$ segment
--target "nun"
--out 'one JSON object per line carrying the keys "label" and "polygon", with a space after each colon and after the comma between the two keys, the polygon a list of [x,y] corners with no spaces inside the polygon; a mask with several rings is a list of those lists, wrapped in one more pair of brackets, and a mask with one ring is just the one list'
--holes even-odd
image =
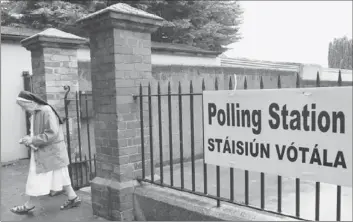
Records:
{"label": "nun", "polygon": [[69,159],[63,132],[62,127],[63,122],[54,108],[33,93],[25,91],[21,91],[18,96],[16,102],[24,111],[28,111],[31,115],[31,126],[30,135],[24,136],[19,142],[31,148],[31,154],[29,168],[29,172],[26,185],[26,194],[30,199],[23,205],[12,207],[11,212],[18,214],[26,214],[34,210],[38,197],[42,196],[49,195],[51,191],[59,191],[64,190],[67,194],[68,198],[59,209],[63,210],[79,206],[82,202],[71,186],[71,182],[68,170]]}

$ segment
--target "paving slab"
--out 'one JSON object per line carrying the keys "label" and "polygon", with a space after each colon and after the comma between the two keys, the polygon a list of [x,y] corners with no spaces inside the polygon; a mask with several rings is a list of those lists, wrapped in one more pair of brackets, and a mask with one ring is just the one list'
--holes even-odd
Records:
{"label": "paving slab", "polygon": [[94,216],[92,212],[91,199],[89,193],[82,191],[77,191],[78,195],[83,199],[82,203],[79,207],[63,211],[60,210],[60,205],[66,200],[67,196],[63,194],[54,197],[46,196],[40,198],[40,205],[36,206],[36,210],[32,213],[27,215],[19,215],[13,214],[10,210],[10,208],[16,205],[22,204],[26,201],[25,190],[25,185],[28,173],[29,161],[27,160],[21,160],[12,163],[12,165],[2,166],[1,171],[1,221],[108,221],[104,219]]}

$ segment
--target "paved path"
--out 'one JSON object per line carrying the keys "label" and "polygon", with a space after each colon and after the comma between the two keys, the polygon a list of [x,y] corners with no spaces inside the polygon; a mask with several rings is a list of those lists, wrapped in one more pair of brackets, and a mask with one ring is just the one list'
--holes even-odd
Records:
{"label": "paved path", "polygon": [[60,211],[59,207],[64,202],[67,197],[65,195],[61,195],[54,197],[45,197],[41,198],[41,205],[36,207],[36,211],[29,215],[17,215],[12,213],[9,209],[15,205],[22,204],[26,199],[24,193],[28,170],[28,160],[22,160],[17,162],[13,165],[2,167],[1,172],[1,221],[93,221],[104,220],[93,215],[92,210],[90,196],[83,192],[79,191],[78,192],[83,201],[80,207],[64,211]]}
{"label": "paved path", "polygon": [[[320,221],[336,221],[336,186],[321,183],[320,208]],[[315,183],[301,180],[300,213],[301,218],[310,220],[314,220],[315,216]],[[282,177],[282,211],[289,215],[295,215],[295,179],[286,178]],[[277,211],[277,176],[267,174],[265,177],[265,209]],[[249,197],[250,205],[260,207],[260,173],[249,172]],[[352,221],[352,188],[346,187],[342,187],[342,208],[341,221]],[[244,197],[245,183],[243,170],[234,170],[234,184],[235,200],[240,202],[244,201]],[[230,199],[230,170],[225,168],[221,168],[221,197]],[[195,164],[196,183],[195,184],[196,191],[203,192],[203,164],[202,160],[197,160]],[[208,193],[212,195],[216,195],[216,167],[208,164]],[[184,168],[185,188],[192,189],[191,163],[185,163]],[[176,164],[173,169],[174,181],[174,186],[180,187],[180,165]],[[170,173],[169,166],[164,167],[164,183],[170,184]],[[155,174],[159,174],[159,170],[157,167]],[[209,200],[216,202],[215,200]]]}
{"label": "paved path", "polygon": [[[63,195],[53,197],[46,197],[42,198],[41,206],[36,206],[37,210],[32,215],[22,216],[16,215],[10,212],[9,208],[25,201],[24,189],[27,176],[28,166],[28,160],[22,160],[11,166],[2,167],[1,172],[1,221],[92,221],[105,220],[92,215],[90,196],[85,193],[78,191],[83,200],[82,205],[78,208],[65,211],[60,211],[58,208],[67,197]],[[328,184],[321,184],[320,220],[325,221],[335,220],[336,212],[336,187]],[[315,183],[301,181],[301,205],[300,209],[302,218],[314,220],[315,198]],[[282,178],[283,183],[282,187],[283,197],[282,204],[284,213],[294,215],[295,207],[295,183],[294,179]],[[276,211],[277,206],[277,176],[265,175],[265,208]],[[260,174],[251,172],[249,176],[249,184],[250,204],[256,206],[260,206]],[[342,187],[342,220],[348,221],[352,221],[352,188]],[[235,201],[244,201],[244,170],[235,170],[234,175],[234,181]],[[221,196],[229,198],[230,194],[229,187],[230,182],[229,177],[229,169],[221,168]],[[195,165],[196,179],[196,190],[203,193],[203,167],[202,160],[198,160]],[[216,170],[214,166],[208,166],[208,189],[210,194],[216,195]],[[184,166],[185,187],[191,190],[191,164],[187,162]],[[180,164],[174,165],[174,186],[180,186]],[[170,172],[169,167],[164,167],[164,179],[165,183],[170,184]],[[157,168],[155,173],[159,173]],[[209,200],[216,202],[215,200]]]}

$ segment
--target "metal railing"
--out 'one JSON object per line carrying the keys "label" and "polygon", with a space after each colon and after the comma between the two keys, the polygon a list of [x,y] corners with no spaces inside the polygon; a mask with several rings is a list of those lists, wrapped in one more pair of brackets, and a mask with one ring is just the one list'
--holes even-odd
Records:
{"label": "metal railing", "polygon": [[[234,169],[230,167],[229,172],[230,185],[229,183],[230,194],[228,198],[221,197],[220,172],[220,166],[216,166],[216,195],[213,195],[208,192],[208,177],[209,173],[207,164],[203,163],[203,182],[203,192],[196,191],[195,186],[195,142],[194,134],[195,130],[194,121],[194,101],[195,97],[202,97],[203,93],[194,93],[194,89],[192,81],[190,81],[190,88],[188,93],[182,93],[180,81],[178,88],[178,93],[171,93],[170,81],[168,84],[168,92],[162,95],[159,81],[157,87],[157,94],[151,94],[151,84],[148,85],[148,94],[143,94],[143,86],[140,85],[139,95],[135,95],[134,99],[139,98],[140,114],[141,142],[142,164],[142,177],[137,180],[173,189],[209,198],[216,200],[217,207],[220,207],[222,201],[234,204],[285,216],[296,219],[308,220],[301,218],[300,205],[300,188],[301,182],[299,178],[295,178],[295,215],[289,215],[282,212],[282,176],[277,175],[277,210],[271,210],[265,208],[265,174],[260,172],[260,207],[253,206],[249,204],[249,171],[245,169],[244,174],[245,186],[244,193],[244,201],[239,201],[235,200],[234,183]],[[187,189],[184,184],[185,177],[184,172],[184,166],[185,162],[184,158],[183,109],[183,98],[189,97],[190,101],[190,124],[191,170],[192,182],[191,189]],[[179,110],[178,120],[179,122],[179,136],[180,144],[179,148],[180,156],[180,186],[174,185],[173,151],[176,147],[173,147],[172,114],[172,108],[171,103],[172,97],[176,98]],[[168,103],[168,124],[169,130],[167,139],[169,140],[169,150],[170,184],[165,183],[164,179],[163,164],[163,140],[161,111],[161,97],[167,97]],[[159,166],[160,180],[156,181],[154,177],[155,164],[154,163],[154,139],[152,121],[152,113],[158,113],[159,149]],[[146,148],[144,130],[145,129],[143,99],[148,99],[148,119],[149,125],[146,129],[149,129],[149,147]],[[315,220],[320,220],[320,182],[316,182],[315,189]],[[341,186],[337,186],[337,199],[336,220],[341,221]],[[150,168],[151,178],[146,178],[146,163],[145,150],[150,149]],[[152,110],[152,98],[157,97],[157,110]],[[297,74],[296,83],[296,88],[300,88],[301,84],[299,74]],[[230,77],[228,90],[234,90],[232,77]],[[341,72],[339,72],[337,86],[342,86]],[[320,87],[320,76],[317,72],[316,87]],[[281,79],[278,75],[277,89],[281,89]],[[217,77],[213,90],[218,90],[219,86]],[[260,81],[260,89],[264,88],[263,80],[261,76]],[[244,82],[244,89],[248,89],[246,76]],[[204,79],[202,82],[202,92],[206,89]]]}
{"label": "metal railing", "polygon": [[[80,91],[75,93],[75,99],[68,99],[68,95],[70,91],[70,86],[65,86],[66,93],[64,98],[65,106],[65,118],[66,132],[67,150],[69,157],[69,172],[72,184],[74,189],[78,189],[83,187],[90,186],[90,182],[96,175],[96,154],[92,152],[91,147],[91,138],[88,103],[91,101],[92,94],[90,93]],[[72,126],[76,125],[76,131],[78,146],[78,153],[73,153],[72,150],[72,139],[70,128],[70,117],[76,117],[72,118],[77,122],[72,122]],[[82,145],[82,120],[85,120],[85,126],[87,130],[87,147]],[[71,101],[75,103],[69,109]]]}

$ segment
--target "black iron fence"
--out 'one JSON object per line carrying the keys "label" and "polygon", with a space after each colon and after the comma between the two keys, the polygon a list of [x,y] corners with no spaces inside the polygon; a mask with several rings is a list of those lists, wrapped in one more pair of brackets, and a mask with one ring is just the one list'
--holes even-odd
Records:
{"label": "black iron fence", "polygon": [[[92,150],[92,138],[95,138],[91,136],[94,132],[91,128],[92,123],[91,122],[93,116],[92,99],[92,93],[80,91],[75,93],[75,99],[68,99],[68,94],[70,91],[70,86],[65,86],[66,93],[64,98],[65,106],[65,117],[66,131],[67,149],[70,163],[69,166],[69,172],[73,188],[78,189],[83,187],[90,186],[90,181],[96,176],[96,157],[95,150]],[[72,109],[69,108],[72,101],[74,104]],[[85,140],[81,140],[84,135]]]}
{"label": "black iron fence", "polygon": [[[194,138],[195,129],[200,130],[201,126],[194,126],[194,119],[195,114],[194,107],[194,102],[195,98],[202,98],[203,93],[194,93],[193,81],[190,81],[190,88],[188,93],[182,92],[180,82],[177,93],[172,93],[170,83],[168,83],[168,92],[163,94],[159,83],[158,82],[156,95],[151,93],[151,84],[148,85],[148,93],[144,95],[142,85],[140,85],[140,94],[133,97],[139,98],[140,113],[141,135],[142,171],[142,177],[138,180],[161,186],[193,194],[210,198],[216,200],[216,206],[220,208],[221,202],[226,202],[272,213],[287,216],[291,218],[307,220],[302,218],[300,209],[301,199],[301,195],[300,190],[301,182],[299,178],[295,178],[295,214],[291,215],[283,213],[282,206],[282,176],[277,175],[277,210],[271,210],[265,208],[265,181],[266,175],[260,172],[260,207],[249,204],[250,183],[249,178],[250,171],[244,169],[244,191],[244,200],[235,200],[234,186],[241,186],[234,184],[234,173],[235,169],[229,168],[229,197],[221,197],[221,175],[220,166],[216,166],[215,178],[216,180],[216,195],[209,193],[208,180],[211,172],[208,165],[203,162],[203,178],[196,181],[202,183],[203,191],[196,190],[195,161],[195,142]],[[183,109],[182,105],[185,98],[189,98],[190,104],[190,125],[191,173],[191,188],[185,187],[185,172],[184,165],[187,164],[183,154],[185,150],[183,127],[184,123]],[[177,148],[173,147],[172,116],[172,112],[176,112],[171,105],[172,98],[176,99],[179,109],[178,115],[179,125],[179,140],[180,166],[180,185],[175,185],[175,170],[173,164],[173,152]],[[164,138],[162,127],[162,120],[161,115],[162,111],[161,104],[161,99],[167,97],[168,133],[167,138]],[[163,140],[169,140],[169,180],[165,182],[165,178],[163,155]],[[315,189],[315,220],[320,220],[320,182],[316,182]],[[341,186],[337,186],[337,199],[336,220],[341,221]],[[158,118],[158,127],[159,134],[158,136],[159,144],[155,144],[152,123],[154,118]],[[159,149],[159,167],[155,163],[154,147],[157,145]],[[144,119],[144,99],[147,99],[148,121]],[[299,75],[297,73],[296,87],[300,89],[301,85]],[[337,86],[342,86],[341,72],[339,72]],[[319,74],[317,72],[316,87],[320,87],[320,79]],[[230,76],[228,89],[234,89],[232,79]],[[156,111],[152,105],[152,98],[157,99]],[[215,81],[214,90],[218,90],[219,86],[217,78]],[[281,78],[278,76],[277,88],[281,88]],[[156,168],[159,172],[159,179],[155,179],[155,172]],[[146,165],[146,152],[148,156],[149,149],[149,160],[151,162]],[[149,129],[148,135],[145,139],[144,128]],[[262,77],[260,79],[260,89],[264,88]],[[244,89],[247,89],[247,80],[245,77],[244,84]],[[206,89],[204,79],[202,82],[202,90]],[[151,177],[146,177],[146,173],[149,169]],[[145,140],[148,137],[149,145]],[[157,117],[151,113],[159,114]]]}

